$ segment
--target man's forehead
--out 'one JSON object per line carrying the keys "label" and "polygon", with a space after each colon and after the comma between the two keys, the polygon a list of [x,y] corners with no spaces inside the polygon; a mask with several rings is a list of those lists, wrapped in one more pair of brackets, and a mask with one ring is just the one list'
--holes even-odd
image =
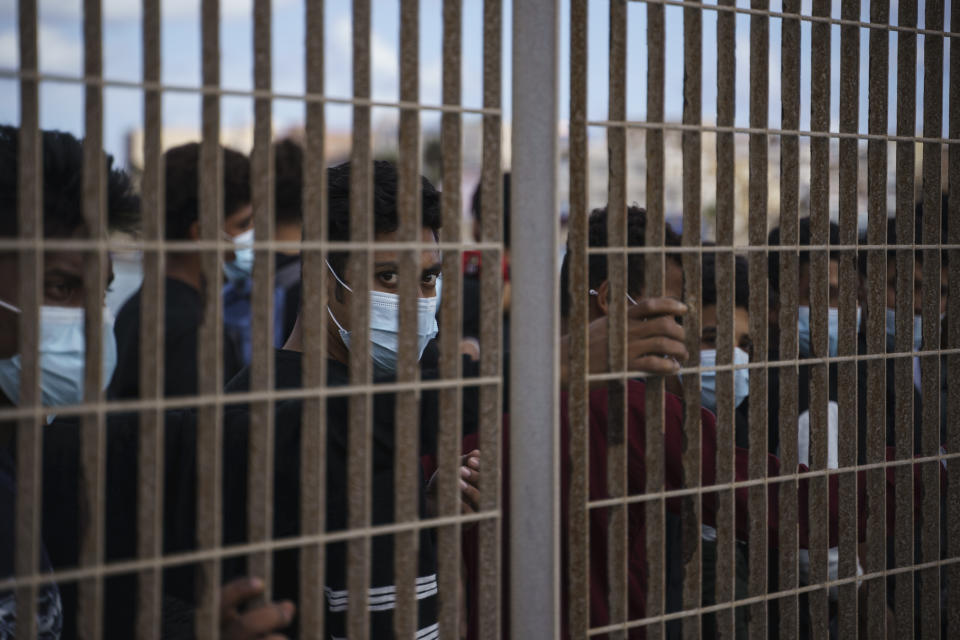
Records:
{"label": "man's forehead", "polygon": [[84,270],[85,254],[81,251],[47,251],[44,255],[44,267],[47,272],[54,269],[63,271],[74,272],[81,275]]}

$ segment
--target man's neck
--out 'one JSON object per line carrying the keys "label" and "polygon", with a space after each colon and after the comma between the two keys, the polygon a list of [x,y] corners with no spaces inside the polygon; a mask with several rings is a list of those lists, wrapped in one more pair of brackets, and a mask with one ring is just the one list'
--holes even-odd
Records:
{"label": "man's neck", "polygon": [[[349,353],[339,336],[334,336],[328,329],[327,334],[327,357],[347,365],[349,364]],[[283,349],[302,353],[304,350],[303,332],[301,322],[301,316],[298,315],[293,329],[287,340],[283,345]]]}
{"label": "man's neck", "polygon": [[200,264],[199,255],[193,253],[189,254],[169,254],[168,257],[165,272],[167,277],[178,280],[190,286],[198,291],[202,291],[203,278]]}

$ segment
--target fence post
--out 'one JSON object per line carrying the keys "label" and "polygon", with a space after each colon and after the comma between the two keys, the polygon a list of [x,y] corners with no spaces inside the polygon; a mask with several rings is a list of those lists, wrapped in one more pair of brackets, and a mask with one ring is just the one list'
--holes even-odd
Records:
{"label": "fence post", "polygon": [[559,446],[558,430],[559,344],[557,264],[558,221],[557,178],[558,163],[557,144],[559,69],[559,3],[555,0],[532,0],[513,3],[513,79],[511,224],[512,246],[517,249],[511,255],[512,304],[510,376],[514,386],[510,395],[510,541],[511,631],[514,638],[556,638],[559,634]]}

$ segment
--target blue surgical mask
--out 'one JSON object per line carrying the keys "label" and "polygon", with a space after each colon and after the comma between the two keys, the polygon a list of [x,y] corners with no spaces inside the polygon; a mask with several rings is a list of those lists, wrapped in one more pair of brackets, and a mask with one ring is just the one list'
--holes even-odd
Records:
{"label": "blue surgical mask", "polygon": [[[798,331],[799,353],[801,357],[813,356],[811,348],[810,312],[809,306],[798,306]],[[838,356],[839,328],[839,308],[828,307],[828,356],[833,357]],[[861,319],[861,309],[857,306],[856,315],[856,323],[859,331]]]}
{"label": "blue surgical mask", "polygon": [[254,237],[254,228],[250,229],[231,238],[235,246],[233,250],[236,258],[231,262],[224,262],[224,270],[228,280],[232,282],[240,281],[251,277],[254,261],[254,251],[253,247]]}
{"label": "blue surgical mask", "polygon": [[[370,290],[370,326],[371,358],[382,368],[388,371],[395,371],[397,366],[399,331],[399,297],[394,294]],[[428,298],[418,298],[417,319],[418,361],[422,355],[427,345],[439,332],[436,319],[437,305],[437,296]],[[328,305],[327,309],[331,318],[338,328],[341,339],[349,350],[351,343],[351,332],[342,326]],[[327,262],[328,267],[339,284],[351,292],[351,288],[343,282]]]}
{"label": "blue surgical mask", "polygon": [[[43,406],[55,406],[77,404],[84,400],[85,356],[84,309],[76,307],[42,306],[40,310],[40,341],[39,345],[41,400]],[[103,350],[103,373],[104,389],[110,381],[117,365],[117,350],[113,328],[114,316],[104,307],[102,332]],[[19,353],[10,358],[0,360],[0,388],[15,405],[19,403],[21,359]],[[0,301],[0,305],[20,314],[17,307]]]}
{"label": "blue surgical mask", "polygon": [[[896,342],[895,338],[896,330],[896,314],[894,309],[887,308],[885,311],[886,332],[887,352],[896,352]],[[913,315],[913,338],[912,351],[920,351],[922,340],[922,316]]]}
{"label": "blue surgical mask", "polygon": [[[717,409],[716,394],[716,371],[701,371],[701,405],[715,413]],[[739,406],[749,394],[749,369],[734,369],[734,396],[735,406]],[[716,349],[706,349],[701,351],[700,365],[704,367],[716,366]],[[734,365],[745,365],[749,363],[749,355],[739,347],[734,347],[733,361]]]}

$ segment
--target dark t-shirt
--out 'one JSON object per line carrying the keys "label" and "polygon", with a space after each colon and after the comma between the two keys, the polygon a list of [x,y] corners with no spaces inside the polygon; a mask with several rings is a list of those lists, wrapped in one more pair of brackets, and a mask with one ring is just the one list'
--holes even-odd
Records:
{"label": "dark t-shirt", "polygon": [[[203,302],[199,291],[179,279],[167,277],[165,283],[164,334],[164,396],[177,396],[196,395],[198,391],[197,365],[198,361],[198,330],[202,320]],[[114,331],[117,343],[118,362],[108,390],[108,398],[139,398],[141,288],[123,305],[116,318]],[[223,352],[224,380],[229,380],[240,368],[240,360],[232,344],[225,339]]]}

